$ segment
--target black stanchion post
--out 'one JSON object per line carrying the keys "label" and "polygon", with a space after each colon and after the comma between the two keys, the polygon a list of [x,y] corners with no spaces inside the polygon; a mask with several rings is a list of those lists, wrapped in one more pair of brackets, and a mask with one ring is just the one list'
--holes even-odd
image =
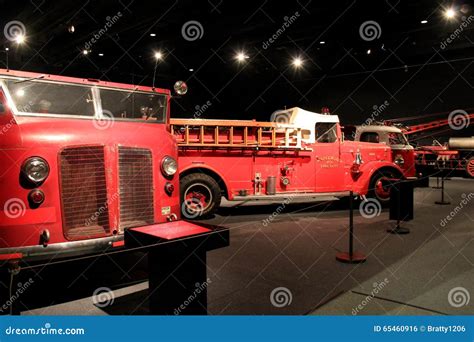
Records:
{"label": "black stanchion post", "polygon": [[354,198],[353,191],[351,191],[349,201],[349,252],[340,252],[336,254],[336,260],[340,261],[340,262],[353,264],[358,263],[362,263],[366,261],[367,257],[363,253],[359,252],[354,252],[353,247],[354,226],[353,213],[353,200]]}
{"label": "black stanchion post", "polygon": [[444,177],[442,177],[441,180],[441,201],[435,201],[435,204],[442,205],[449,205],[450,203],[449,201],[445,201],[444,196]]}

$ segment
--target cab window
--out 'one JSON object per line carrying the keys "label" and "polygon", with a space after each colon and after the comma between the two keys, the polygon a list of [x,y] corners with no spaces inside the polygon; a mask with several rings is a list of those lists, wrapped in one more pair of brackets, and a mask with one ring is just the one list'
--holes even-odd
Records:
{"label": "cab window", "polygon": [[111,115],[115,118],[122,119],[135,119],[161,123],[165,122],[166,118],[166,96],[161,94],[146,93],[131,91],[124,91],[105,89],[100,89],[100,95],[102,107],[105,114]]}
{"label": "cab window", "polygon": [[92,98],[91,88],[85,86],[26,80],[6,80],[6,84],[18,111],[25,113],[36,113],[61,115],[94,116],[94,106]]}
{"label": "cab window", "polygon": [[360,136],[360,141],[365,142],[375,143],[379,143],[380,141],[380,139],[378,133],[374,132],[363,132]]}
{"label": "cab window", "polygon": [[316,123],[315,128],[315,138],[316,142],[323,143],[332,143],[337,141],[337,124],[335,123]]}

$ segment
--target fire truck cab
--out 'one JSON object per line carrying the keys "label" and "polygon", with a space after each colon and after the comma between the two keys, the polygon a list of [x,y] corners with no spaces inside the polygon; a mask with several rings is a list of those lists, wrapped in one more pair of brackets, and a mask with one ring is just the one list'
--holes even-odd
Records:
{"label": "fire truck cab", "polygon": [[273,122],[263,122],[236,120],[171,119],[171,130],[178,142],[180,170],[182,213],[186,216],[194,218],[211,214],[219,207],[222,195],[231,201],[272,200],[280,200],[299,197],[311,201],[336,199],[347,196],[350,191],[360,195],[370,194],[385,202],[389,200],[388,180],[403,178],[404,171],[392,159],[392,151],[388,145],[363,142],[344,141],[338,116],[334,115],[314,113],[297,107],[276,112],[272,116]]}
{"label": "fire truck cab", "polygon": [[404,177],[411,178],[416,176],[415,159],[414,147],[409,144],[408,140],[401,129],[397,127],[382,124],[380,125],[368,125],[356,126],[354,133],[354,140],[358,141],[374,143],[380,143],[385,144],[391,148],[392,152],[392,161],[396,164],[404,171]]}
{"label": "fire truck cab", "polygon": [[0,260],[41,259],[108,251],[124,245],[124,232],[130,228],[147,227],[165,230],[170,225],[179,230],[175,225],[180,218],[176,143],[169,130],[169,90],[134,85],[8,70],[0,70]]}

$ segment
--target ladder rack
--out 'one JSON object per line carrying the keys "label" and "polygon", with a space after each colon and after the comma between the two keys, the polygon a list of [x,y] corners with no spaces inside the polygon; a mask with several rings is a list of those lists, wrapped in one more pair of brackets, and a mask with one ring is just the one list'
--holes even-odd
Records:
{"label": "ladder rack", "polygon": [[176,138],[179,147],[198,147],[221,148],[256,148],[289,150],[312,150],[302,146],[302,129],[289,124],[280,124],[272,122],[260,122],[248,120],[223,120],[201,119],[170,119],[171,132]]}

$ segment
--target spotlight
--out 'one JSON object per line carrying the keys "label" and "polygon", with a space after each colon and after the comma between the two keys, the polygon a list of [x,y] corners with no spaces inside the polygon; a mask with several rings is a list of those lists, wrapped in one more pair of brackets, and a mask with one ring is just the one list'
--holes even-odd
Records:
{"label": "spotlight", "polygon": [[429,22],[427,20],[423,20],[422,19],[421,24],[425,24]]}
{"label": "spotlight", "polygon": [[100,53],[97,55],[103,57],[105,55],[102,53]]}
{"label": "spotlight", "polygon": [[162,59],[163,58],[163,54],[159,51],[155,53],[154,56],[157,61]]}
{"label": "spotlight", "polygon": [[243,62],[250,57],[243,52],[239,52],[235,57],[236,58],[238,62]]}
{"label": "spotlight", "polygon": [[297,58],[294,58],[292,63],[295,68],[300,68],[303,64],[303,62],[301,58],[299,57],[295,57]]}
{"label": "spotlight", "polygon": [[16,34],[15,41],[17,44],[21,44],[24,43],[25,39],[25,36],[22,34],[18,34],[17,36]]}
{"label": "spotlight", "polygon": [[190,67],[189,72],[193,72],[194,70],[195,69],[191,68]]}
{"label": "spotlight", "polygon": [[453,19],[456,15],[456,13],[454,9],[452,8],[450,8],[445,10],[444,14],[447,19]]}
{"label": "spotlight", "polygon": [[6,46],[5,51],[9,51],[9,48],[7,47]]}
{"label": "spotlight", "polygon": [[320,44],[323,45],[327,42],[324,41],[320,41]]}
{"label": "spotlight", "polygon": [[89,52],[89,51],[85,49],[82,51],[83,55],[87,55]]}
{"label": "spotlight", "polygon": [[366,53],[368,54],[366,55],[370,55],[371,53],[371,49],[368,49]]}
{"label": "spotlight", "polygon": [[68,28],[68,32],[71,33],[71,34],[75,32],[75,28],[74,25],[69,25]]}
{"label": "spotlight", "polygon": [[154,33],[150,33],[151,38],[152,37],[155,37],[157,35]]}

